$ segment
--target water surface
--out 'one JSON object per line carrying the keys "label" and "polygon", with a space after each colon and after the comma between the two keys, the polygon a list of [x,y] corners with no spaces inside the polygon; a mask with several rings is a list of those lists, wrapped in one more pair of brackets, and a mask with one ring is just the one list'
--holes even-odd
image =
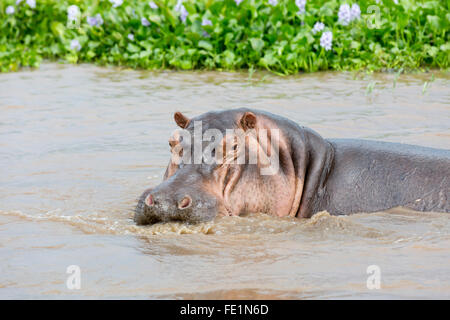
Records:
{"label": "water surface", "polygon": [[[38,70],[0,75],[0,298],[279,298],[283,299],[300,298],[450,298],[450,215],[439,213],[418,213],[399,208],[380,213],[335,217],[323,212],[308,220],[254,214],[244,217],[224,217],[208,223],[192,226],[176,223],[143,227],[136,226],[132,219],[136,199],[143,190],[160,182],[169,158],[168,137],[175,128],[171,115],[178,110],[191,117],[207,111],[241,107],[257,108],[285,116],[330,138],[366,138],[450,149],[450,75],[435,72],[435,79],[424,88],[424,83],[432,79],[431,73],[399,76],[385,74],[317,73],[283,78],[267,74],[256,74],[250,81],[246,73],[188,72],[148,72],[80,65],[45,64]],[[78,265],[81,270],[81,290],[69,290],[66,286],[68,265]],[[381,271],[381,289],[368,290],[366,268],[377,264]]]}

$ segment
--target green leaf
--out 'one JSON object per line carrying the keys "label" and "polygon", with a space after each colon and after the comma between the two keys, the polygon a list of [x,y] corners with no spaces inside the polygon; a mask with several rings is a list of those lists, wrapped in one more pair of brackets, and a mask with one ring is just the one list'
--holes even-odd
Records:
{"label": "green leaf", "polygon": [[51,29],[54,35],[58,37],[63,38],[64,33],[65,31],[65,27],[62,23],[57,21],[53,21],[51,24]]}
{"label": "green leaf", "polygon": [[428,15],[427,17],[427,21],[428,21],[432,28],[432,29],[437,30],[440,28],[440,18],[438,16],[434,16]]}
{"label": "green leaf", "polygon": [[148,18],[149,21],[159,26],[161,25],[161,16],[156,14],[150,14]]}
{"label": "green leaf", "polygon": [[112,37],[116,40],[120,41],[122,38],[122,34],[116,31],[115,30],[112,34]]}
{"label": "green leaf", "polygon": [[252,38],[249,40],[253,49],[254,50],[258,52],[262,52],[261,51],[264,46],[264,41],[262,39],[256,38]]}
{"label": "green leaf", "polygon": [[445,52],[446,51],[450,51],[450,42],[448,42],[440,46],[440,50]]}
{"label": "green leaf", "polygon": [[135,53],[140,51],[140,47],[138,47],[138,46],[131,43],[130,42],[127,46],[127,51],[132,52],[130,53]]}
{"label": "green leaf", "polygon": [[204,40],[200,40],[198,43],[198,47],[201,48],[202,48],[208,51],[212,51],[213,49],[213,47],[211,43],[207,41]]}

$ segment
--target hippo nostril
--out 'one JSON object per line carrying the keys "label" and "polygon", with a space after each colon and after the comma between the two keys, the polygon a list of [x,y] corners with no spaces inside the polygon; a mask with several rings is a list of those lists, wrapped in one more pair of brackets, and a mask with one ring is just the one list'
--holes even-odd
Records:
{"label": "hippo nostril", "polygon": [[184,209],[188,208],[191,205],[192,201],[191,197],[187,195],[179,202],[178,207],[180,209]]}
{"label": "hippo nostril", "polygon": [[145,204],[150,207],[151,205],[152,207],[154,203],[152,195],[151,194],[149,195],[145,198]]}

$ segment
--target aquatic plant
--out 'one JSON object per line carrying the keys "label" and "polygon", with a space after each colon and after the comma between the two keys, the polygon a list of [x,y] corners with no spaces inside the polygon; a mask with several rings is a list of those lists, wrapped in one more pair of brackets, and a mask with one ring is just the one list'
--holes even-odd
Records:
{"label": "aquatic plant", "polygon": [[26,3],[29,7],[34,9],[36,6],[36,0],[26,0]]}
{"label": "aquatic plant", "polygon": [[312,29],[312,33],[315,34],[318,32],[322,31],[325,27],[325,25],[321,22],[316,22],[313,27]]}
{"label": "aquatic plant", "polygon": [[298,13],[300,14],[304,14],[306,11],[305,6],[306,8],[306,0],[295,0],[295,4],[296,4],[299,10]]}
{"label": "aquatic plant", "polygon": [[431,0],[415,1],[411,0],[357,1],[320,0],[316,1],[294,0],[155,0],[150,2],[133,0],[58,0],[1,0],[0,5],[0,70],[4,72],[17,70],[24,66],[37,67],[43,59],[64,60],[71,63],[90,62],[102,65],[115,65],[149,69],[165,68],[230,70],[263,68],[280,74],[290,74],[302,71],[311,72],[321,70],[408,70],[420,68],[448,68],[450,52],[449,30],[450,18],[450,2]]}
{"label": "aquatic plant", "polygon": [[80,51],[81,49],[81,45],[79,41],[77,40],[79,39],[73,39],[70,44],[70,48],[71,50]]}
{"label": "aquatic plant", "polygon": [[351,21],[351,10],[349,4],[345,3],[341,5],[338,12],[338,22],[342,24],[343,26],[347,26]]}
{"label": "aquatic plant", "polygon": [[332,32],[328,31],[327,31],[323,33],[320,39],[320,46],[326,50],[327,51],[331,50],[332,46],[332,41],[333,35],[332,37]]}
{"label": "aquatic plant", "polygon": [[15,10],[14,6],[8,6],[6,9],[6,14],[9,15],[14,14]]}
{"label": "aquatic plant", "polygon": [[361,12],[359,5],[357,3],[353,3],[350,9],[350,19],[351,21],[356,20],[360,18]]}
{"label": "aquatic plant", "polygon": [[142,17],[141,20],[141,24],[146,27],[150,26],[150,22],[144,17]]}
{"label": "aquatic plant", "polygon": [[103,24],[103,20],[101,14],[99,14],[99,13],[92,17],[88,16],[86,19],[87,23],[91,26],[96,26],[98,27],[102,25]]}

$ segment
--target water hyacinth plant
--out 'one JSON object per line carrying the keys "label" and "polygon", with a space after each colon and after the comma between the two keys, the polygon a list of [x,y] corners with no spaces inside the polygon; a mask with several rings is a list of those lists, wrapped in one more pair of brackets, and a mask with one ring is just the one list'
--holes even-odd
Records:
{"label": "water hyacinth plant", "polygon": [[142,17],[141,20],[141,24],[145,27],[146,27],[150,26],[150,22],[144,17]]}
{"label": "water hyacinth plant", "polygon": [[26,3],[29,7],[34,9],[36,6],[36,0],[26,0]]}
{"label": "water hyacinth plant", "polygon": [[72,20],[76,20],[79,17],[80,13],[79,7],[75,5],[70,5],[72,6],[69,6],[67,11],[68,15],[68,19],[72,21]]}
{"label": "water hyacinth plant", "polygon": [[351,6],[350,11],[350,19],[351,21],[356,20],[360,18],[361,12],[360,8],[358,4],[355,3]]}
{"label": "water hyacinth plant", "polygon": [[299,14],[303,14],[307,11],[305,10],[306,4],[306,0],[295,0],[295,2],[299,10],[298,12]]}
{"label": "water hyacinth plant", "polygon": [[[290,74],[301,71],[369,69],[376,70],[431,68],[448,68],[450,52],[449,34],[450,18],[450,3],[446,1],[427,0],[417,1],[410,0],[358,1],[320,0],[316,1],[296,0],[156,0],[152,1],[122,0],[26,0],[1,0],[0,5],[0,70],[4,72],[17,70],[24,66],[37,67],[43,59],[61,59],[72,63],[89,62],[105,65],[115,65],[149,69],[159,68],[229,70],[263,68],[277,73]],[[71,17],[80,22],[74,26],[69,24]]]}
{"label": "water hyacinth plant", "polygon": [[14,14],[15,10],[14,6],[8,6],[6,9],[6,13],[7,15],[11,15]]}
{"label": "water hyacinth plant", "polygon": [[116,8],[122,5],[123,4],[123,0],[109,0],[112,4],[113,8]]}
{"label": "water hyacinth plant", "polygon": [[321,31],[325,28],[325,25],[321,22],[316,22],[313,27],[312,29],[312,33],[315,34]]}
{"label": "water hyacinth plant", "polygon": [[100,27],[103,23],[103,20],[101,14],[100,15],[99,13],[92,17],[87,16],[89,17],[86,18],[88,24],[93,27],[94,26]]}
{"label": "water hyacinth plant", "polygon": [[325,31],[320,38],[320,46],[326,50],[327,51],[331,50],[332,48],[332,32],[328,31]]}
{"label": "water hyacinth plant", "polygon": [[79,51],[81,50],[81,46],[80,42],[76,39],[73,39],[70,44],[70,49],[72,50]]}
{"label": "water hyacinth plant", "polygon": [[351,9],[349,5],[350,4],[345,3],[341,5],[338,12],[338,22],[343,25],[346,26],[351,23]]}

